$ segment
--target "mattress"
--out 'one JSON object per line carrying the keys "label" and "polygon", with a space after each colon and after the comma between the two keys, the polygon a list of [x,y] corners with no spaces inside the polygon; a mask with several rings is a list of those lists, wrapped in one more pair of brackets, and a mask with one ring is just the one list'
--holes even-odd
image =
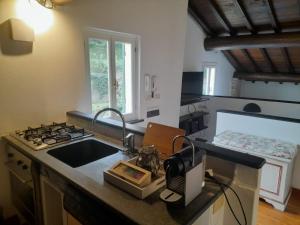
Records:
{"label": "mattress", "polygon": [[231,131],[227,130],[215,136],[214,139],[213,144],[223,147],[238,151],[245,152],[251,154],[266,156],[270,156],[276,159],[281,159],[292,160],[296,156],[297,150],[297,145],[292,143],[276,139],[269,138],[263,137],[247,134]]}

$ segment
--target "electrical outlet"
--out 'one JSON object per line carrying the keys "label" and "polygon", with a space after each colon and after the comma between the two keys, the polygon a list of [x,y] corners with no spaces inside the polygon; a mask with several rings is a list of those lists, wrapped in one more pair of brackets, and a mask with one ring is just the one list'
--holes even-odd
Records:
{"label": "electrical outlet", "polygon": [[160,115],[159,109],[157,108],[147,111],[147,118],[158,116]]}

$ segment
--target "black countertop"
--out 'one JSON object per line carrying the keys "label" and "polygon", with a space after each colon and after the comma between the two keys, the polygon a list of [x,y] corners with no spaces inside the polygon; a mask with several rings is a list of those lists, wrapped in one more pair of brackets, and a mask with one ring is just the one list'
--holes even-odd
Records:
{"label": "black countertop", "polygon": [[225,148],[219,147],[209,143],[197,142],[196,140],[195,145],[200,148],[205,149],[208,155],[212,156],[240,164],[256,169],[260,169],[265,164],[266,160],[263,158],[245,153],[240,152],[231,150]]}

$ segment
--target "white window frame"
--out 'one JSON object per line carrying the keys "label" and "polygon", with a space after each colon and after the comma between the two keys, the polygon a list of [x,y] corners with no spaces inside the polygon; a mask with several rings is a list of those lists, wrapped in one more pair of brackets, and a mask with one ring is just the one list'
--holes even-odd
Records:
{"label": "white window frame", "polygon": [[[212,62],[205,62],[203,65],[203,94],[206,95],[214,95],[215,93],[216,80],[217,64]],[[214,68],[215,70],[214,76],[212,82],[211,74],[208,75],[208,77],[207,76],[205,72],[207,68],[208,69],[211,70],[209,69]],[[213,82],[213,90],[211,91],[204,86],[207,85],[208,87],[212,84],[210,83]],[[205,80],[208,78],[210,78],[207,81]]]}
{"label": "white window frame", "polygon": [[[123,114],[126,120],[130,120],[139,119],[140,110],[139,105],[140,99],[139,95],[140,91],[140,87],[139,83],[140,79],[140,36],[131,34],[117,32],[103,29],[93,28],[87,28],[85,31],[85,49],[86,67],[86,71],[88,78],[88,85],[90,96],[90,112],[92,112],[92,98],[91,100],[92,92],[90,72],[89,51],[89,39],[108,40],[109,54],[109,97],[110,107],[116,104],[116,99],[115,92],[111,91],[114,85],[114,81],[116,80],[114,53],[115,55],[115,45],[111,43],[120,42],[130,43],[132,47],[132,84],[131,82],[132,90],[132,113]],[[116,115],[112,113],[110,117],[117,119],[119,119]]]}

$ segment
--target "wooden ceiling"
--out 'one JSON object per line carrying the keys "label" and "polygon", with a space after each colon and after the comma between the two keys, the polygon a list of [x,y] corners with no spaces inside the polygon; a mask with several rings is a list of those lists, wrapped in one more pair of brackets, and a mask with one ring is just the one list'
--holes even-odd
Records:
{"label": "wooden ceiling", "polygon": [[278,81],[283,82],[287,81],[292,82],[299,82],[300,72],[300,0],[189,0],[189,13],[201,26],[208,37],[205,39],[205,48],[209,50],[221,50],[236,70],[235,76],[244,79],[253,80]]}

